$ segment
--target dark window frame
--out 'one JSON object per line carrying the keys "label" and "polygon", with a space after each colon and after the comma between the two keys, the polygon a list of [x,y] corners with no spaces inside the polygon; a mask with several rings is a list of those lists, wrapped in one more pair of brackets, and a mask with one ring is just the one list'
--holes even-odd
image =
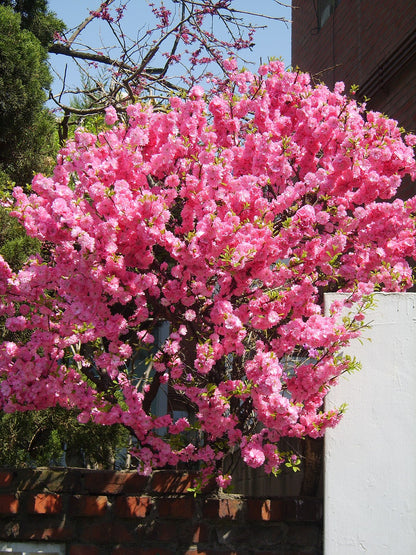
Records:
{"label": "dark window frame", "polygon": [[316,14],[317,16],[317,25],[319,31],[322,28],[333,13],[340,2],[340,0],[317,0]]}

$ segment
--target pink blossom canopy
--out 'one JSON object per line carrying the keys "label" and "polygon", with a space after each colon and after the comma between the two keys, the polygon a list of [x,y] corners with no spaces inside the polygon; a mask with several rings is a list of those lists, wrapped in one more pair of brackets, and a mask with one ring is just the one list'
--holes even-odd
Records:
{"label": "pink blossom canopy", "polygon": [[[254,74],[236,71],[222,93],[207,100],[201,87],[194,87],[186,100],[173,98],[165,113],[139,103],[127,107],[127,123],[118,122],[115,110],[107,109],[105,130],[97,135],[79,129],[59,154],[53,177],[36,176],[30,196],[16,188],[14,212],[30,235],[49,245],[48,255],[32,257],[18,274],[1,261],[1,310],[11,337],[0,348],[0,406],[4,411],[37,410],[57,405],[80,410],[79,421],[126,425],[136,438],[134,450],[141,472],[181,462],[203,462],[205,474],[218,473],[221,486],[228,481],[220,472],[224,455],[239,448],[246,464],[275,472],[285,459],[277,444],[282,436],[319,436],[340,420],[340,411],[325,412],[321,407],[327,390],[352,363],[340,354],[340,348],[359,333],[366,299],[374,290],[399,291],[412,286],[412,274],[408,261],[415,256],[415,197],[405,202],[395,196],[405,174],[415,178],[414,135],[403,138],[396,122],[365,109],[344,95],[339,83],[333,92],[323,85],[312,87],[306,74],[284,71],[281,62],[272,62]],[[322,309],[324,291],[351,292],[345,299],[359,303],[357,316],[340,320],[341,301],[333,305],[329,316]],[[165,399],[162,414],[154,408],[157,397]]]}

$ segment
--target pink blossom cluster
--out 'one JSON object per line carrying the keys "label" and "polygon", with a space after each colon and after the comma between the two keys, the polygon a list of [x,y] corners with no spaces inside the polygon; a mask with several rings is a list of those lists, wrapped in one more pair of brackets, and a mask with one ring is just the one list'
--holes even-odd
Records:
{"label": "pink blossom cluster", "polygon": [[[110,22],[114,21],[113,17],[111,15],[108,7],[107,2],[102,2],[98,10],[93,11],[95,10],[90,11],[90,15],[94,16],[96,18],[104,20]],[[119,13],[119,9],[117,12]]]}
{"label": "pink blossom cluster", "polygon": [[[344,95],[341,83],[332,91],[323,85],[313,87],[307,74],[285,71],[280,61],[260,68],[258,75],[235,70],[223,93],[207,99],[201,87],[194,87],[186,100],[173,97],[167,113],[154,112],[150,105],[136,104],[127,107],[128,123],[118,122],[114,109],[107,109],[105,130],[96,135],[80,129],[60,153],[52,177],[35,176],[30,196],[16,188],[14,213],[30,235],[51,246],[47,257],[33,256],[17,274],[0,260],[1,313],[14,337],[0,346],[0,406],[4,411],[36,410],[57,405],[80,410],[80,422],[92,421],[105,425],[121,423],[136,435],[135,452],[141,472],[181,462],[202,462],[205,475],[217,472],[219,485],[229,484],[229,476],[221,472],[221,461],[228,452],[238,449],[247,465],[275,472],[285,460],[278,448],[280,437],[319,436],[340,420],[341,411],[322,411],[324,396],[351,364],[339,350],[360,333],[363,311],[348,320],[338,316],[346,303],[362,303],[375,290],[400,291],[412,286],[412,274],[408,260],[415,257],[416,196],[405,202],[396,196],[403,176],[416,177],[413,135],[403,138],[396,122],[369,111]],[[327,290],[351,293],[333,305],[328,316],[322,312],[323,295]],[[152,413],[156,395],[169,395],[166,414]],[[171,401],[188,410],[188,416],[175,419]],[[160,325],[168,326],[167,339],[157,341]],[[147,353],[146,369],[134,362],[139,354]]]}

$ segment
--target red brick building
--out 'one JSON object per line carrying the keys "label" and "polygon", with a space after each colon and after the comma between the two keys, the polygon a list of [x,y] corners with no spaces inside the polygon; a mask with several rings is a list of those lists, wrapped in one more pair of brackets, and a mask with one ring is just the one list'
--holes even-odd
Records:
{"label": "red brick building", "polygon": [[359,85],[359,98],[368,97],[367,108],[383,112],[394,118],[409,131],[416,132],[416,0],[292,0],[292,65],[313,74],[317,80],[323,81],[331,88],[336,81],[345,81],[348,90],[352,84]]}

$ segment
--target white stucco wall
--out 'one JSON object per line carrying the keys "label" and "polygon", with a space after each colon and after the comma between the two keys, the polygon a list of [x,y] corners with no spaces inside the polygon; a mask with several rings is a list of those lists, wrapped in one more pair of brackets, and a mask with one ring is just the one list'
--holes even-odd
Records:
{"label": "white stucco wall", "polygon": [[18,555],[36,555],[40,554],[59,555],[65,555],[65,544],[47,544],[44,542],[8,542],[4,543],[0,542],[0,555],[9,555],[13,554]]}
{"label": "white stucco wall", "polygon": [[[371,330],[365,333],[372,341],[356,342],[347,350],[361,361],[362,369],[356,374],[343,378],[328,396],[326,406],[330,408],[346,402],[349,408],[337,428],[328,431],[325,440],[325,454],[324,535],[325,555],[354,555],[365,553],[372,555],[416,555],[416,293],[393,294],[376,294],[377,306],[366,319],[373,322]],[[326,296],[326,307],[330,305],[336,294]]]}

